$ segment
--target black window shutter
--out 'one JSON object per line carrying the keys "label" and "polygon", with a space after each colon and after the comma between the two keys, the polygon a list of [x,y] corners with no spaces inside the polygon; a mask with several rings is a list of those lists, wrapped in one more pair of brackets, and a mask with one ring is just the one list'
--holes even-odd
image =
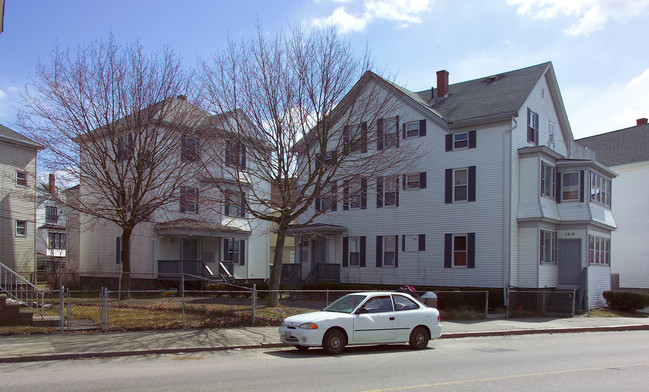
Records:
{"label": "black window shutter", "polygon": [[530,119],[531,111],[528,107],[527,110],[527,121],[526,119],[527,127],[527,142],[533,142],[534,140],[534,131],[533,129],[530,125]]}
{"label": "black window shutter", "polygon": [[321,199],[320,197],[316,197],[315,200],[315,210],[317,211],[321,211]]}
{"label": "black window shutter", "polygon": [[448,152],[453,150],[453,135],[451,134],[446,134],[445,137],[445,151]]}
{"label": "black window shutter", "polygon": [[406,251],[405,246],[405,235],[402,235],[402,251],[404,252]]}
{"label": "black window shutter", "polygon": [[185,188],[183,187],[181,187],[180,192],[180,212],[183,213],[185,212],[185,197],[186,199],[185,192]]}
{"label": "black window shutter", "polygon": [[399,178],[398,176],[394,178],[395,184],[395,189],[396,197],[395,204],[397,208],[399,205]]}
{"label": "black window shutter", "polygon": [[406,125],[404,122],[402,125],[402,139],[405,140],[406,138]]}
{"label": "black window shutter", "polygon": [[534,117],[534,144],[538,144],[539,140],[539,120],[539,116],[537,113]]}
{"label": "black window shutter", "polygon": [[397,268],[399,259],[398,257],[399,255],[399,245],[398,247],[399,241],[399,236],[397,235],[394,236],[395,240],[395,250],[394,263],[394,267]]}
{"label": "black window shutter", "polygon": [[350,141],[349,125],[345,125],[343,128],[343,141],[345,145],[349,143]]}
{"label": "black window shutter", "polygon": [[367,207],[367,181],[364,177],[361,180],[361,209],[366,209]]}
{"label": "black window shutter", "polygon": [[445,234],[444,247],[444,268],[451,268],[452,266],[452,234],[448,233]]}
{"label": "black window shutter", "polygon": [[472,202],[476,201],[476,166],[470,166],[468,172],[468,202]]}
{"label": "black window shutter", "polygon": [[383,206],[383,177],[379,176],[378,178],[377,176],[377,208],[382,208]]}
{"label": "black window shutter", "polygon": [[366,267],[366,236],[361,236],[360,239],[360,267]]}
{"label": "black window shutter", "polygon": [[584,202],[585,184],[585,174],[583,170],[581,171],[580,172],[580,202]]}
{"label": "black window shutter", "polygon": [[419,185],[420,189],[425,189],[426,187],[426,172],[420,172],[419,175]]}
{"label": "black window shutter", "polygon": [[223,261],[230,261],[229,256],[229,241],[228,239],[224,239],[223,242]]}
{"label": "black window shutter", "polygon": [[470,130],[468,134],[469,138],[469,149],[476,148],[477,144],[477,138],[476,134],[477,134],[476,130],[472,130],[471,132]]}
{"label": "black window shutter", "polygon": [[467,268],[475,268],[475,233],[468,233],[467,240]]}
{"label": "black window shutter", "polygon": [[403,175],[402,178],[402,187],[405,191],[407,184],[407,175]]}
{"label": "black window shutter", "polygon": [[[229,206],[230,202],[229,197],[229,192],[226,190],[224,193],[225,200],[224,201],[224,215],[229,216]],[[184,208],[183,211],[181,212],[184,212]]]}
{"label": "black window shutter", "polygon": [[240,217],[244,217],[246,216],[245,203],[245,193],[242,192],[241,195],[240,200],[239,215]]}
{"label": "black window shutter", "polygon": [[543,260],[544,248],[544,230],[540,230],[539,235],[539,264],[542,264]]}
{"label": "black window shutter", "polygon": [[452,203],[453,197],[453,186],[452,182],[453,178],[453,173],[452,169],[446,169],[445,172],[445,203]]}
{"label": "black window shutter", "polygon": [[425,119],[419,121],[419,137],[426,136],[426,121]]}
{"label": "black window shutter", "polygon": [[379,151],[383,149],[383,119],[378,119],[377,122],[377,150],[379,150]]}
{"label": "black window shutter", "polygon": [[240,260],[239,264],[241,265],[245,265],[245,240],[241,240],[240,242],[240,246],[239,251],[240,251],[239,256],[240,256]]}
{"label": "black window shutter", "polygon": [[337,211],[337,184],[338,183],[334,182],[332,184],[332,193],[330,197],[331,197],[331,211]]}
{"label": "black window shutter", "polygon": [[382,265],[383,245],[382,236],[376,236],[376,267],[381,269]]}
{"label": "black window shutter", "polygon": [[557,170],[556,175],[556,190],[555,199],[557,203],[560,203],[561,201],[561,196],[562,192],[561,187],[561,172],[560,174]]}
{"label": "black window shutter", "polygon": [[418,237],[418,251],[425,251],[425,234],[419,234]]}
{"label": "black window shutter", "polygon": [[342,267],[348,267],[348,262],[349,242],[349,237],[343,237],[343,248]]}
{"label": "black window shutter", "polygon": [[343,189],[343,210],[349,210],[349,190],[348,181],[345,182],[345,186]]}
{"label": "black window shutter", "polygon": [[398,149],[399,145],[400,136],[399,131],[400,127],[399,126],[399,116],[396,116],[395,136],[396,146]]}
{"label": "black window shutter", "polygon": [[364,123],[361,123],[361,153],[365,153],[368,151],[367,148],[367,122],[362,122]]}

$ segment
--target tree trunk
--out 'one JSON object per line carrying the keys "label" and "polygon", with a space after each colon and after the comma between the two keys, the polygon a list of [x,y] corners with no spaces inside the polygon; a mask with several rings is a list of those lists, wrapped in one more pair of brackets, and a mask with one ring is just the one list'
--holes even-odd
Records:
{"label": "tree trunk", "polygon": [[131,277],[130,247],[131,243],[131,237],[133,229],[132,227],[123,228],[122,235],[122,248],[121,252],[122,266],[122,286],[120,296],[121,299],[130,299]]}
{"label": "tree trunk", "polygon": [[273,262],[273,267],[271,271],[271,275],[269,285],[269,294],[267,304],[268,307],[275,307],[279,305],[279,295],[278,291],[280,287],[282,268],[283,251],[285,243],[286,236],[288,229],[288,225],[281,223],[277,230],[277,238],[275,246],[275,252]]}

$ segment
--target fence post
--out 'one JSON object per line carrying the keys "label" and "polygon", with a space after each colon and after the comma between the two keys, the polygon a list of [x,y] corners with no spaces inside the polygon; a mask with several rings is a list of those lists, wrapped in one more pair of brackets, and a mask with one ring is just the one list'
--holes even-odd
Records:
{"label": "fence post", "polygon": [[71,331],[72,318],[71,315],[71,297],[70,290],[68,289],[66,289],[66,293],[67,305],[66,303],[68,326],[68,331]]}
{"label": "fence post", "polygon": [[256,284],[253,284],[252,293],[252,324],[255,325],[256,323],[256,317],[257,299],[257,295]]}
{"label": "fence post", "polygon": [[62,334],[64,331],[65,312],[64,297],[64,286],[60,284],[59,293],[60,308],[59,315],[59,329]]}
{"label": "fence post", "polygon": [[486,291],[486,295],[485,312],[485,319],[488,315],[489,299],[489,291]]}
{"label": "fence post", "polygon": [[[185,329],[185,307],[184,286],[184,271],[181,271],[181,298],[182,318],[182,329]],[[181,266],[183,266],[182,261],[181,262]]]}
{"label": "fence post", "polygon": [[510,293],[509,288],[505,288],[505,292],[506,310],[506,319],[509,319],[510,299],[509,297]]}

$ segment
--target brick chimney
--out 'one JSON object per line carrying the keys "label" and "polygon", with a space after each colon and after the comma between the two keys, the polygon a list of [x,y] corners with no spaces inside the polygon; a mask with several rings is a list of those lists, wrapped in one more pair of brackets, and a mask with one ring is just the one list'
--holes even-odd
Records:
{"label": "brick chimney", "polygon": [[437,71],[437,98],[441,98],[447,96],[449,91],[449,72],[445,70],[440,70],[442,71]]}
{"label": "brick chimney", "polygon": [[638,119],[637,120],[637,126],[644,125],[648,123],[648,119],[646,118],[640,118]]}
{"label": "brick chimney", "polygon": [[53,173],[50,173],[49,176],[49,191],[52,195],[56,195],[56,191],[55,176]]}

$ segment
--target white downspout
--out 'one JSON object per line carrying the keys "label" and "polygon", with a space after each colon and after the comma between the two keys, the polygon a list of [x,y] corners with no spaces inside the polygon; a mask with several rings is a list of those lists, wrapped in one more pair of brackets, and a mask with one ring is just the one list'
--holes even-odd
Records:
{"label": "white downspout", "polygon": [[504,147],[507,152],[508,159],[503,161],[504,168],[503,173],[507,173],[509,184],[505,178],[503,181],[504,191],[504,195],[508,195],[508,201],[507,205],[503,204],[503,229],[504,233],[503,254],[503,275],[504,305],[507,306],[507,291],[509,287],[511,279],[511,227],[512,205],[512,185],[513,181],[512,174],[512,150],[513,146],[512,139],[512,131],[517,128],[517,122],[514,116],[512,118],[513,125],[504,134]]}

